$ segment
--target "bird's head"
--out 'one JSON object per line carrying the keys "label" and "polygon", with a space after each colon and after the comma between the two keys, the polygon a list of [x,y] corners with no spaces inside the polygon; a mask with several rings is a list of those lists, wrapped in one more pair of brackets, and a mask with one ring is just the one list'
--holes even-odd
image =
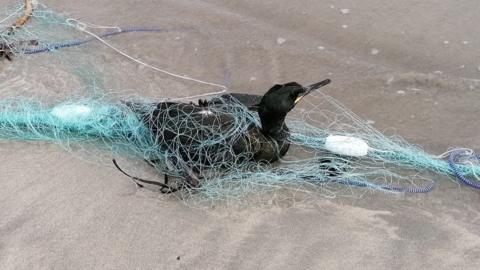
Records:
{"label": "bird's head", "polygon": [[299,101],[309,94],[317,89],[330,83],[331,79],[327,79],[320,82],[305,87],[295,82],[292,82],[280,85],[279,84],[275,85],[265,93],[260,102],[256,107],[257,111],[258,111],[264,132],[271,135],[281,132],[284,128],[284,121],[287,114],[289,112],[294,108]]}
{"label": "bird's head", "polygon": [[262,98],[260,103],[257,105],[257,109],[259,112],[263,111],[267,111],[272,113],[285,114],[292,110],[299,101],[306,96],[315,90],[330,83],[331,81],[329,78],[318,83],[313,84],[309,86],[305,87],[301,85],[296,82],[290,82],[282,85],[278,84],[275,85],[266,92]]}

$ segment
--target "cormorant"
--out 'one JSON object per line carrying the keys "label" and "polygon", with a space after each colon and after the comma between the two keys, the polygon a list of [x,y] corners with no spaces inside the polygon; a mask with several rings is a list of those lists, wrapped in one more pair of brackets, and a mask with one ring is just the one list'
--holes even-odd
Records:
{"label": "cormorant", "polygon": [[[149,129],[156,145],[164,152],[171,153],[174,159],[169,161],[179,171],[184,171],[184,177],[190,186],[198,186],[203,170],[220,167],[224,164],[233,164],[244,161],[273,162],[284,156],[287,152],[290,145],[288,141],[289,130],[284,121],[287,115],[301,99],[313,91],[330,83],[329,78],[318,83],[305,87],[295,82],[274,85],[262,96],[234,93],[221,96],[210,100],[199,100],[198,104],[188,103],[162,102],[155,104],[153,110],[142,111],[142,104],[130,103],[126,104],[138,115],[141,120]],[[258,112],[260,125],[251,120],[242,132],[228,134],[235,125],[235,116],[226,114],[225,106],[240,106],[246,106],[250,111]],[[159,160],[147,160],[152,165]]]}

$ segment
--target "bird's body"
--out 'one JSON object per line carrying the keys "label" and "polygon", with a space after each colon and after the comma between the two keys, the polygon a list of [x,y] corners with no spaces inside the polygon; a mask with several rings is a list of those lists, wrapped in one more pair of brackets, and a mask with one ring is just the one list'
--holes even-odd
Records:
{"label": "bird's body", "polygon": [[232,101],[224,99],[221,104],[217,98],[215,102],[209,102],[203,105],[184,103],[162,102],[157,104],[153,110],[142,115],[142,120],[150,130],[155,141],[159,148],[168,152],[176,152],[183,161],[193,164],[200,168],[206,168],[224,163],[237,163],[252,160],[260,162],[274,162],[284,155],[289,147],[289,143],[285,140],[278,141],[264,134],[260,125],[251,118],[242,118],[240,123],[235,114],[226,110],[226,106],[239,106]]}
{"label": "bird's body", "polygon": [[[230,94],[215,98],[209,101],[200,100],[198,104],[190,103],[162,102],[155,104],[146,111],[142,105],[134,104],[128,104],[150,131],[156,146],[163,152],[170,154],[172,164],[178,169],[184,170],[185,177],[191,180],[209,169],[223,167],[227,169],[235,169],[235,164],[247,162],[270,163],[279,159],[287,153],[290,145],[288,141],[289,131],[285,123],[285,118],[287,114],[304,95],[321,86],[328,84],[330,80],[326,80],[320,83],[307,88],[295,83],[274,86],[263,96],[243,94]],[[149,160],[151,164],[158,160]],[[254,115],[258,111],[258,117]]]}

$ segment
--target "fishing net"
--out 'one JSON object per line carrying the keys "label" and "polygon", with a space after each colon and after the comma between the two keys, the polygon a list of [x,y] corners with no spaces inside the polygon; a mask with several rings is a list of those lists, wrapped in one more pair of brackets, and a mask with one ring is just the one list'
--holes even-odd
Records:
{"label": "fishing net", "polygon": [[[189,31],[189,27],[172,27],[163,29],[107,27],[83,23],[55,13],[42,4],[36,4],[28,23],[11,31],[9,27],[25,9],[24,5],[5,10],[5,19],[0,20],[6,30],[0,33],[0,41],[4,53],[14,60],[4,73],[5,83],[0,83],[0,138],[4,140],[33,141],[46,141],[54,143],[75,154],[80,150],[99,151],[104,155],[91,155],[108,162],[114,156],[131,175],[141,175],[143,170],[156,172],[157,179],[136,183],[165,189],[163,175],[176,179],[166,187],[174,190],[186,188],[176,193],[186,199],[214,201],[252,196],[269,198],[265,194],[317,194],[332,196],[379,190],[390,192],[429,192],[433,187],[432,174],[450,177],[455,176],[468,185],[478,187],[480,171],[478,157],[470,150],[452,150],[449,160],[444,156],[433,156],[395,136],[387,136],[379,132],[326,93],[318,91],[305,101],[304,107],[289,113],[286,123],[290,130],[288,141],[291,145],[289,152],[275,164],[255,161],[253,156],[260,136],[249,133],[250,128],[261,126],[258,115],[233,96],[228,95],[222,85],[173,74],[132,57],[108,43],[105,38],[123,34],[159,35]],[[368,147],[367,152],[361,155],[349,155],[332,151],[326,141],[333,136],[360,141]],[[178,97],[182,91],[159,91],[160,85],[167,84],[169,89],[192,89],[184,83],[200,83],[191,97]],[[144,88],[141,97],[135,87],[142,81],[150,81],[149,85],[156,85],[154,95]],[[43,73],[48,69],[50,83],[39,83],[44,77],[31,75]],[[193,98],[208,98],[205,104],[190,104]],[[248,147],[239,151],[236,146],[240,142],[247,142]],[[172,82],[164,77],[171,75],[183,81]],[[138,66],[148,67],[149,71],[138,72]],[[36,85],[42,85],[46,89],[38,89]]]}

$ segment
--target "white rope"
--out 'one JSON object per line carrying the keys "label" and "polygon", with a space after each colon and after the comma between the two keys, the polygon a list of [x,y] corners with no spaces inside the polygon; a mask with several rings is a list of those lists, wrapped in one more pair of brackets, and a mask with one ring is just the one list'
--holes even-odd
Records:
{"label": "white rope", "polygon": [[477,180],[478,181],[480,182],[480,178],[478,174],[477,176],[476,169],[477,167],[472,161],[468,160],[465,162],[468,163],[471,167],[471,171],[473,175]]}
{"label": "white rope", "polygon": [[468,154],[471,155],[475,152],[471,149],[467,148],[453,148],[455,149],[451,149],[439,155],[433,157],[440,159],[442,159],[448,156],[453,152],[458,151],[464,151]]}
{"label": "white rope", "polygon": [[[175,100],[199,97],[211,95],[215,95],[224,93],[227,91],[227,87],[224,85],[204,81],[186,76],[173,73],[154,66],[144,62],[141,60],[133,57],[124,52],[110,44],[103,39],[97,35],[87,30],[88,24],[81,22],[76,19],[71,18],[66,20],[66,23],[71,26],[93,37],[111,49],[130,60],[135,62],[139,64],[154,70],[180,79],[196,82],[202,84],[218,87],[223,90],[215,92],[205,94],[197,95],[175,99]],[[103,28],[103,26],[93,25],[95,24],[90,24],[97,28]],[[116,28],[121,29],[117,27],[107,27],[110,28]]]}

